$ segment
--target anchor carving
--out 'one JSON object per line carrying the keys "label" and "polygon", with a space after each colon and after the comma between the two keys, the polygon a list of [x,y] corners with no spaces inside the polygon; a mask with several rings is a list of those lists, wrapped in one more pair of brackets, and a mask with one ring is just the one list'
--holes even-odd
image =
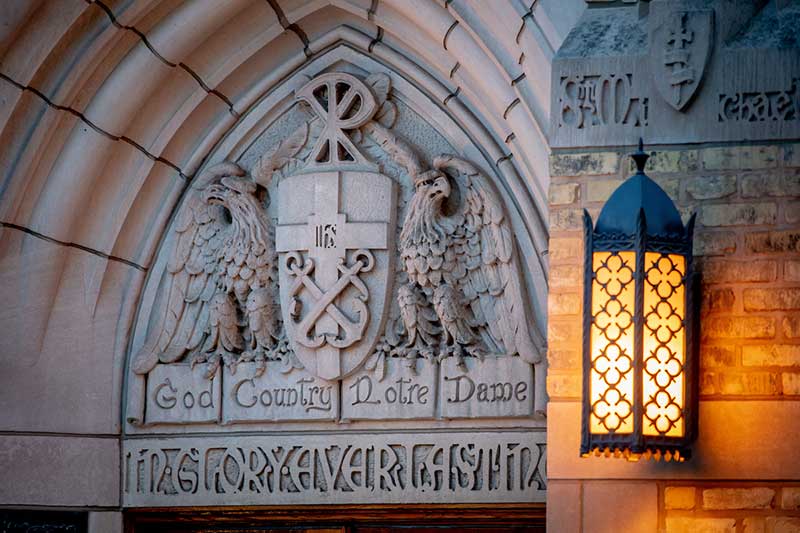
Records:
{"label": "anchor carving", "polygon": [[[285,266],[293,279],[289,293],[292,299],[290,314],[297,327],[297,342],[309,348],[318,348],[326,343],[336,348],[345,348],[362,339],[369,317],[366,302],[369,296],[368,288],[357,275],[362,272],[369,272],[374,267],[375,261],[372,253],[367,250],[359,249],[353,253],[353,263],[347,267],[344,258],[340,258],[337,267],[340,277],[327,291],[321,290],[311,277],[315,267],[312,257],[305,260],[299,252],[292,252],[286,255]],[[359,319],[353,323],[337,306],[334,301],[351,285],[357,289],[358,293],[352,301],[353,309]],[[324,314],[329,315],[345,333],[341,334],[324,333],[316,335],[313,331],[318,320]],[[297,296],[305,288],[314,300],[312,307],[306,316],[299,321],[302,303]]]}

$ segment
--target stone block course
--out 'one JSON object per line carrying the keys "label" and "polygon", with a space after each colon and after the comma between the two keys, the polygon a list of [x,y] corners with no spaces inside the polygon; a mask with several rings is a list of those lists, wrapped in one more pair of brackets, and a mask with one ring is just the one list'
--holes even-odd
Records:
{"label": "stone block course", "polygon": [[569,293],[551,293],[548,302],[548,311],[549,315],[575,315],[579,314],[581,307],[581,296],[577,292]]}
{"label": "stone block course", "polygon": [[775,197],[784,196],[795,196],[800,195],[800,173],[794,172],[790,172],[783,175],[778,175],[774,173],[743,176],[741,179],[741,188],[742,196],[746,198],[757,198],[771,196]]}
{"label": "stone block course", "polygon": [[586,201],[589,202],[606,202],[612,193],[620,186],[623,181],[618,179],[592,179],[586,183],[587,190]]}
{"label": "stone block course", "polygon": [[550,258],[551,264],[564,263],[569,263],[572,268],[575,268],[575,261],[581,260],[583,249],[583,240],[579,237],[569,238],[554,237],[550,238],[548,254]]}
{"label": "stone block course", "polygon": [[582,355],[580,349],[560,349],[560,345],[558,349],[548,349],[548,370],[572,370],[581,368],[581,359]]}
{"label": "stone block course", "polygon": [[742,346],[742,361],[744,366],[800,366],[800,345],[778,345],[771,344],[767,345]]}
{"label": "stone block course", "polygon": [[796,517],[788,517],[783,516],[779,517],[771,517],[767,518],[767,524],[768,530],[772,533],[800,533],[800,518]]}
{"label": "stone block course", "polygon": [[784,166],[789,167],[800,167],[800,144],[788,144],[783,147],[784,156],[783,158]]}
{"label": "stone block course", "polygon": [[736,177],[731,175],[720,175],[716,176],[703,176],[688,180],[686,190],[693,199],[698,200],[704,200],[730,197],[736,193],[737,189]]}
{"label": "stone block course", "polygon": [[800,221],[800,202],[794,201],[788,203],[783,206],[784,218],[786,223],[794,224]]}
{"label": "stone block course", "polygon": [[596,152],[598,153],[576,154],[555,154],[550,156],[550,176],[556,176],[606,175],[617,173],[619,166],[620,155],[615,152]]}
{"label": "stone block course", "polygon": [[772,372],[721,372],[718,377],[718,393],[725,395],[746,396],[775,396],[781,394],[781,381],[780,374]]}
{"label": "stone block course", "polygon": [[705,226],[713,227],[722,226],[739,226],[743,225],[748,226],[757,225],[774,224],[777,219],[777,206],[773,203],[749,203],[745,204],[724,204],[704,205],[700,210],[699,220]]}
{"label": "stone block course", "polygon": [[766,529],[766,519],[763,517],[749,517],[742,520],[742,529],[743,533],[765,533]]}
{"label": "stone block course", "polygon": [[735,366],[736,362],[736,348],[732,346],[715,346],[703,346],[700,351],[700,356],[701,368],[714,367],[728,367]]}
{"label": "stone block course", "polygon": [[778,160],[778,146],[732,146],[731,147],[711,148],[704,149],[702,154],[703,162],[702,167],[707,170],[736,170],[755,169],[776,168]]}
{"label": "stone block course", "polygon": [[664,491],[664,505],[666,509],[675,510],[690,510],[695,508],[696,487],[666,487]]}
{"label": "stone block course", "polygon": [[759,509],[770,509],[775,493],[774,489],[763,487],[756,487],[752,488],[715,488],[702,490],[702,509],[707,510]]}
{"label": "stone block course", "polygon": [[787,253],[800,252],[800,228],[793,230],[745,233],[745,242],[748,253]]}
{"label": "stone block course", "polygon": [[781,374],[782,382],[782,390],[783,394],[789,396],[793,396],[800,395],[800,373],[792,372],[785,372]]}
{"label": "stone block course", "polygon": [[791,310],[800,309],[800,287],[792,287],[790,288],[762,289],[745,289],[743,293],[743,303],[745,311],[761,311],[784,310]]}
{"label": "stone block course", "polygon": [[549,192],[549,201],[551,205],[565,205],[574,203],[578,198],[580,185],[576,183],[566,183],[564,184],[551,184]]}
{"label": "stone block course", "polygon": [[704,288],[702,294],[702,306],[701,308],[703,313],[727,312],[732,310],[736,299],[733,289],[729,288]]}
{"label": "stone block course", "polygon": [[783,318],[781,323],[783,335],[788,338],[800,338],[800,314],[791,314]]}
{"label": "stone block course", "polygon": [[[700,167],[699,162],[699,154],[698,150],[661,150],[649,152],[650,156],[647,163],[646,171],[650,176],[650,173],[688,173],[697,171]],[[629,157],[627,167],[629,175],[634,173],[636,169],[635,164]]]}
{"label": "stone block course", "polygon": [[559,265],[551,267],[549,274],[549,289],[569,288],[578,289],[582,286],[583,274],[583,269],[570,265]]}
{"label": "stone block course", "polygon": [[567,208],[567,209],[550,210],[550,226],[551,230],[577,230],[582,228],[583,213],[582,209]]}
{"label": "stone block course", "polygon": [[693,252],[695,256],[720,256],[733,254],[737,248],[737,238],[735,232],[701,232],[696,229],[693,244]]}
{"label": "stone block course", "polygon": [[547,391],[551,398],[577,398],[581,396],[582,378],[579,374],[556,374],[550,371],[547,376]]}
{"label": "stone block course", "polygon": [[675,517],[671,516],[666,518],[666,533],[735,533],[735,519],[731,518],[709,518]]}
{"label": "stone block course", "polygon": [[752,339],[763,339],[774,338],[776,331],[775,321],[772,318],[756,316],[736,317],[729,317],[711,317],[703,322],[702,332],[703,338]]}
{"label": "stone block course", "polygon": [[715,259],[702,262],[702,277],[704,283],[727,283],[750,282],[761,282],[774,281],[777,276],[777,262],[772,260],[740,261],[734,261],[726,259]]}
{"label": "stone block course", "polygon": [[796,510],[800,509],[800,487],[795,486],[791,487],[783,487],[781,490],[781,496],[780,500],[782,509],[789,510]]}
{"label": "stone block course", "polygon": [[783,279],[787,281],[800,281],[800,260],[794,259],[788,259],[784,263]]}

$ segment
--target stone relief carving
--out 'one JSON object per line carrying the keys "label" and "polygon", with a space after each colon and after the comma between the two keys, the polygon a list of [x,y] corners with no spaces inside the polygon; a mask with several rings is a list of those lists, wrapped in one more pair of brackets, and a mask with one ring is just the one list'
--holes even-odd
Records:
{"label": "stone relief carving", "polygon": [[648,124],[648,99],[635,94],[632,81],[633,74],[627,74],[589,75],[566,76],[561,78],[559,93],[559,126],[579,129],[612,125],[639,126]]}
{"label": "stone relief carving", "polygon": [[382,503],[495,501],[514,502],[542,500],[546,489],[545,433],[441,433],[433,436],[403,434],[242,437],[234,444],[212,438],[177,438],[167,443],[153,439],[127,441],[123,453],[123,506],[145,506],[303,504],[314,503],[374,503],[378,494]]}
{"label": "stone relief carving", "polygon": [[718,122],[746,122],[787,121],[800,120],[800,79],[793,79],[791,88],[787,90],[776,91],[738,92],[731,94],[719,94],[719,109]]}
{"label": "stone relief carving", "polygon": [[667,13],[661,24],[656,24],[651,34],[650,50],[651,74],[657,90],[668,104],[678,111],[683,111],[692,99],[699,86],[713,47],[713,32],[714,10],[699,10],[697,11],[674,11]]}
{"label": "stone relief carving", "polygon": [[[339,71],[316,76],[294,93],[304,120],[247,170],[228,161],[210,168],[194,184],[173,225],[169,263],[160,282],[154,315],[143,346],[134,356],[132,371],[146,377],[142,411],[127,416],[133,424],[228,424],[290,420],[313,420],[495,416],[528,416],[544,410],[543,367],[544,341],[526,308],[519,253],[502,199],[489,178],[471,163],[449,153],[433,158],[429,168],[409,141],[392,128],[400,112],[391,97],[391,79],[382,73],[362,79]],[[446,414],[437,399],[443,386],[439,365],[449,359],[460,373],[486,373],[498,382],[524,381],[516,393],[495,395],[496,406],[489,409],[465,405]],[[542,390],[534,392],[531,364],[535,364]],[[457,402],[485,401],[483,390]],[[520,364],[497,363],[511,357]]]}
{"label": "stone relief carving", "polygon": [[257,197],[257,187],[239,166],[231,163],[223,163],[212,168],[199,179],[173,227],[176,241],[167,267],[163,290],[166,300],[161,319],[146,344],[135,357],[134,370],[138,373],[148,373],[158,363],[178,363],[189,357],[192,364],[208,362],[207,376],[212,377],[222,362],[230,366],[240,361],[257,361],[262,367],[268,358],[274,358],[274,350],[279,333],[275,306],[274,285],[276,280],[274,249],[269,223]]}

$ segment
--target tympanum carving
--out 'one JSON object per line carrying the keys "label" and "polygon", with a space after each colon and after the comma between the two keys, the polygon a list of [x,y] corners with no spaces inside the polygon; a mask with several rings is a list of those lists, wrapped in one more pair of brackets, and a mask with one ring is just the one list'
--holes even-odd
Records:
{"label": "tympanum carving", "polygon": [[[448,153],[427,160],[394,126],[399,114],[388,75],[376,73],[363,80],[347,73],[333,72],[314,77],[294,93],[302,120],[247,169],[228,161],[209,167],[189,190],[165,244],[169,259],[161,276],[145,342],[134,356],[132,371],[144,377],[142,410],[128,415],[132,423],[235,423],[278,420],[330,420],[342,416],[356,418],[429,418],[439,416],[529,416],[533,411],[533,371],[530,364],[541,364],[545,344],[527,308],[519,253],[505,204],[489,176],[469,161]],[[448,414],[436,406],[444,378],[463,384]],[[495,363],[501,358],[516,358],[522,366]],[[446,372],[437,365],[451,357]]]}

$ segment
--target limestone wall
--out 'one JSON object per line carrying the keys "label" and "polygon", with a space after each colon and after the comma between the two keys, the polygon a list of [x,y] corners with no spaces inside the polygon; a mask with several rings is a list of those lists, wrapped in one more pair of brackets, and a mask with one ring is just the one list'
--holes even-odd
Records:
{"label": "limestone wall", "polygon": [[[276,88],[284,81],[333,49],[358,54],[396,73],[457,122],[495,171],[514,177],[514,197],[531,233],[527,251],[533,262],[545,264],[547,163],[546,123],[549,112],[549,66],[552,56],[584,7],[582,0],[489,3],[469,1],[346,0],[316,1],[212,0],[160,1],[14,0],[0,2],[0,297],[0,472],[0,508],[92,509],[92,531],[110,531],[119,525],[119,514],[101,514],[120,510],[120,446],[125,360],[143,288],[168,224],[190,183],[236,123],[261,132],[273,118],[268,111],[287,96]],[[538,312],[543,322],[546,291],[542,272],[536,285]]]}
{"label": "limestone wall", "polygon": [[800,328],[800,262],[800,144],[783,143],[718,147],[662,146],[655,148],[646,171],[673,198],[685,221],[692,212],[698,213],[694,252],[702,279],[699,436],[690,460],[681,464],[650,461],[630,463],[622,459],[579,456],[580,424],[583,255],[582,210],[587,208],[594,219],[612,191],[634,170],[626,151],[556,152],[551,156],[550,215],[549,375],[548,448],[548,523],[553,531],[657,531],[676,532],[795,531],[800,525],[798,496],[800,467],[794,446],[800,436]]}

